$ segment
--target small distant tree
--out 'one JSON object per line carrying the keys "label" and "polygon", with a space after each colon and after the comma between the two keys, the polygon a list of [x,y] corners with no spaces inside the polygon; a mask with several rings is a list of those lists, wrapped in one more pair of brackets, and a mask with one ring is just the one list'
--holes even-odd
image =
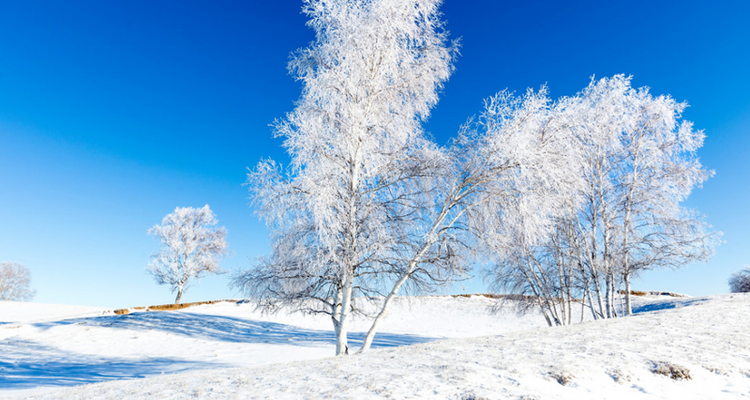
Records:
{"label": "small distant tree", "polygon": [[731,293],[745,293],[750,292],[750,266],[746,266],[745,269],[741,270],[737,272],[731,276],[728,282],[730,289]]}
{"label": "small distant tree", "polygon": [[7,301],[26,301],[30,300],[35,296],[36,292],[30,288],[31,274],[28,268],[18,263],[6,262],[0,263],[0,300]]}
{"label": "small distant tree", "polygon": [[188,281],[192,279],[199,279],[207,273],[220,274],[219,259],[227,254],[226,229],[222,227],[217,227],[217,220],[207,204],[201,208],[176,208],[174,212],[164,217],[161,225],[156,225],[147,232],[161,241],[161,249],[153,255],[147,271],[152,274],[159,285],[169,284],[172,288],[172,292],[178,292],[174,304],[179,304],[182,296],[188,287]]}

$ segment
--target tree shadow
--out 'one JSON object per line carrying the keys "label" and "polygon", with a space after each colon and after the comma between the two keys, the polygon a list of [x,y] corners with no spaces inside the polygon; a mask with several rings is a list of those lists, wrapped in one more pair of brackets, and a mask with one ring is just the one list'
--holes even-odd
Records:
{"label": "tree shadow", "polygon": [[62,351],[56,348],[42,345],[34,341],[16,338],[9,338],[0,342],[0,388],[7,390],[29,389],[41,386],[71,386],[120,379],[140,378],[167,372],[171,373],[201,368],[225,367],[228,365],[196,362],[173,358],[145,358],[134,360],[93,356]]}
{"label": "tree shadow", "polygon": [[696,305],[702,303],[706,301],[706,299],[674,299],[676,300],[659,301],[651,303],[639,305],[633,307],[633,314],[637,314],[641,313],[665,310],[672,309],[676,309],[689,306]]}
{"label": "tree shadow", "polygon": [[[101,316],[57,321],[33,324],[42,330],[62,325],[79,324],[100,327],[107,327],[137,331],[162,331],[187,337],[208,340],[242,343],[257,343],[285,345],[308,346],[312,343],[336,345],[333,331],[309,329],[274,322],[206,314],[196,314],[178,311],[158,311],[156,312],[141,312],[115,316]],[[384,332],[376,335],[372,347],[393,347],[416,344],[437,340],[437,338],[406,334],[397,334]],[[352,348],[361,346],[365,336],[365,332],[350,332],[348,338]]]}
{"label": "tree shadow", "polygon": [[[161,374],[201,369],[236,366],[207,361],[194,361],[177,358],[156,357],[124,358],[98,356],[70,352],[19,337],[10,337],[0,341],[0,389],[9,390],[29,389],[41,386],[71,386],[120,379],[132,379]],[[195,339],[236,343],[305,346],[331,345],[331,356],[336,341],[332,331],[308,329],[274,322],[204,314],[196,314],[179,311],[159,311],[155,312],[141,312],[123,315],[95,316],[29,324],[44,331],[58,326],[81,325],[143,332],[150,331],[162,331]],[[375,336],[373,347],[394,347],[434,341],[438,338],[404,334],[381,333]],[[365,336],[365,332],[352,332],[349,336],[350,348],[355,349],[361,346]]]}

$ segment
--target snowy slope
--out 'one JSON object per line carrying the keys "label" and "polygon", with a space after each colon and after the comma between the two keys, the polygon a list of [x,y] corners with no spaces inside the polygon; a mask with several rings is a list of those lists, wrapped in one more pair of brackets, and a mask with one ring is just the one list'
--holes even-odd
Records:
{"label": "snowy slope", "polygon": [[[254,313],[248,305],[224,303],[172,312],[90,317],[16,327],[17,335],[3,331],[0,394],[34,398],[348,398],[627,399],[713,399],[750,397],[750,335],[746,326],[750,316],[750,295],[723,295],[703,298],[661,298],[639,299],[635,317],[556,328],[537,328],[545,323],[539,315],[519,317],[509,311],[493,316],[486,312],[492,301],[483,297],[461,298],[434,297],[399,305],[384,328],[379,348],[367,354],[332,359],[333,340],[325,319],[282,314],[271,318]],[[676,380],[651,372],[662,362],[689,373],[691,380]],[[60,389],[59,386],[157,374],[162,370],[190,372]],[[355,331],[365,329],[362,321],[355,323]],[[235,365],[242,368],[216,368]]]}
{"label": "snowy slope", "polygon": [[8,301],[0,301],[0,327],[7,327],[7,325],[39,322],[97,315],[101,315],[110,310],[104,308],[81,306],[50,304],[35,303]]}
{"label": "snowy slope", "polygon": [[[27,393],[35,388],[69,386],[118,379],[143,377],[199,369],[260,365],[330,357],[334,352],[335,345],[331,321],[326,317],[284,313],[269,316],[257,312],[251,304],[226,302],[166,312],[136,312],[125,315],[114,315],[111,310],[70,306],[24,303],[0,302],[0,310],[3,314],[0,324],[0,394]],[[375,340],[374,347],[402,346],[451,337],[469,337],[537,327],[546,324],[539,315],[517,316],[510,310],[491,317],[488,312],[494,301],[480,295],[469,298],[436,297],[399,299]],[[362,318],[354,318],[349,346],[358,347],[369,327],[368,321]]]}

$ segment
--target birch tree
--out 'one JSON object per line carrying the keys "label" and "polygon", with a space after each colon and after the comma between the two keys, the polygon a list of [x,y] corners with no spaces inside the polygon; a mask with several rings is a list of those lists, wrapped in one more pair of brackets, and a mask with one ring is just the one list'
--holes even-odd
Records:
{"label": "birch tree", "polygon": [[640,271],[661,267],[678,268],[692,261],[705,260],[711,255],[717,237],[695,212],[680,206],[695,186],[699,187],[713,173],[702,167],[695,153],[702,146],[704,134],[692,128],[692,123],[679,120],[686,104],[677,102],[669,96],[652,96],[647,88],[632,89],[629,76],[617,75],[592,82],[579,96],[576,131],[584,153],[584,177],[587,183],[582,192],[584,200],[578,223],[585,256],[580,256],[588,273],[594,292],[590,299],[597,298],[599,312],[596,316],[610,318],[618,315],[615,305],[616,287],[620,279],[625,287],[625,314],[630,314],[630,278]]}
{"label": "birch tree", "polygon": [[701,147],[705,136],[703,132],[694,130],[692,122],[679,120],[687,104],[677,102],[669,96],[652,97],[647,87],[628,93],[632,100],[633,122],[629,129],[624,132],[621,174],[618,178],[619,205],[617,222],[620,242],[619,272],[623,280],[626,301],[625,314],[632,314],[630,298],[630,277],[641,271],[658,267],[677,268],[694,261],[705,260],[711,256],[719,234],[711,231],[709,227],[695,211],[685,209],[679,204],[686,199],[694,187],[700,187],[713,173],[702,166],[696,155],[697,150]]}
{"label": "birch tree", "polygon": [[466,267],[475,258],[485,259],[488,251],[496,252],[506,248],[509,241],[519,239],[535,242],[547,233],[553,216],[557,214],[560,204],[570,198],[577,175],[569,173],[573,152],[567,132],[551,110],[551,103],[544,87],[539,91],[528,90],[522,97],[503,91],[486,100],[484,111],[475,119],[470,120],[447,151],[451,162],[441,170],[442,174],[434,190],[429,190],[429,201],[421,204],[419,211],[423,217],[409,224],[406,230],[412,234],[404,241],[409,246],[404,250],[403,266],[395,276],[395,280],[369,330],[360,351],[365,351],[370,347],[379,324],[388,313],[389,306],[403,285],[421,274],[436,276],[466,272]]}
{"label": "birch tree", "polygon": [[280,303],[330,315],[336,336],[336,354],[348,353],[348,324],[355,296],[377,293],[385,276],[399,268],[397,264],[400,235],[395,223],[406,223],[416,215],[410,210],[417,199],[415,178],[427,175],[442,162],[441,150],[423,137],[421,125],[438,99],[438,92],[451,73],[457,45],[449,43],[438,9],[440,0],[306,0],[302,10],[310,18],[308,25],[316,32],[316,40],[308,47],[293,53],[289,70],[303,85],[303,91],[294,111],[276,123],[276,134],[285,138],[284,145],[291,158],[291,166],[285,170],[267,159],[247,176],[252,197],[271,230],[272,254],[253,268],[234,275],[233,284],[268,307]]}
{"label": "birch tree", "polygon": [[625,285],[625,314],[630,314],[630,279],[641,271],[656,268],[678,268],[691,262],[708,259],[720,233],[713,232],[697,213],[680,206],[694,187],[701,185],[712,173],[703,168],[696,156],[704,137],[703,132],[693,130],[691,122],[679,121],[686,104],[678,103],[668,96],[653,97],[647,88],[633,89],[627,76],[618,75],[594,81],[578,95],[560,100],[559,115],[574,138],[577,169],[568,171],[580,174],[581,182],[567,206],[568,212],[559,214],[553,234],[540,242],[515,241],[509,246],[510,257],[499,262],[489,273],[495,288],[510,289],[534,296],[551,325],[570,323],[571,300],[575,295],[587,300],[594,319],[619,316],[615,300],[619,284]]}
{"label": "birch tree", "polygon": [[21,264],[10,262],[2,262],[0,265],[0,300],[5,301],[29,301],[35,296],[36,292],[30,287],[31,281],[31,274],[29,269]]}
{"label": "birch tree", "polygon": [[217,226],[218,222],[207,204],[201,208],[187,207],[183,208],[177,207],[173,213],[169,214],[163,218],[161,225],[156,225],[147,232],[160,241],[160,250],[153,254],[147,272],[153,276],[158,284],[171,286],[172,292],[176,292],[175,304],[179,304],[183,294],[189,287],[190,281],[199,279],[207,273],[216,274],[221,273],[219,262],[222,256],[227,255],[226,228]]}

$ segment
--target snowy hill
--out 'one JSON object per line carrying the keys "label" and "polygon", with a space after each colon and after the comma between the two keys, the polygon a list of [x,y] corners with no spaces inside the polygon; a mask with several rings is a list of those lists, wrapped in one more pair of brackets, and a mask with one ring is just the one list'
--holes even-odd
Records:
{"label": "snowy hill", "polygon": [[[33,398],[322,398],[575,399],[657,399],[712,399],[750,397],[750,295],[722,295],[702,298],[642,297],[636,304],[637,316],[606,321],[593,321],[567,327],[548,328],[540,315],[517,316],[510,308],[493,315],[488,312],[494,301],[483,296],[454,297],[401,298],[386,322],[370,354],[333,358],[334,341],[327,318],[294,314],[260,315],[249,304],[221,303],[167,312],[139,312],[118,316],[107,310],[21,303],[0,303],[0,395]],[[366,322],[359,320],[354,322],[352,348],[363,338]],[[64,387],[103,381],[107,382],[68,388]]]}

